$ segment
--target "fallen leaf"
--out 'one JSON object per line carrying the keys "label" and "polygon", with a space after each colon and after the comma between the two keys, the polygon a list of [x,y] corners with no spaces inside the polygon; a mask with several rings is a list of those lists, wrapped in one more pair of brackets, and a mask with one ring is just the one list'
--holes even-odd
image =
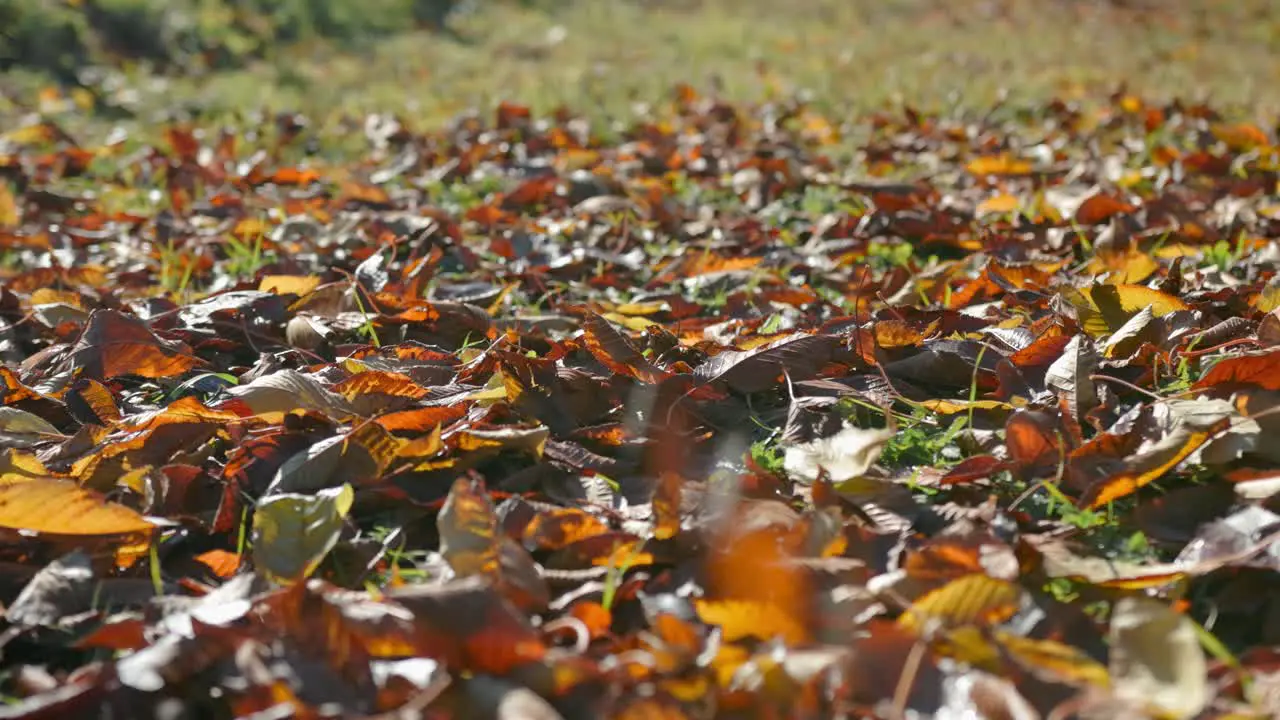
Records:
{"label": "fallen leaf", "polygon": [[790,474],[800,479],[812,482],[825,472],[835,482],[841,482],[864,475],[878,459],[885,445],[895,435],[892,429],[866,429],[854,427],[845,427],[831,436],[806,443],[797,443],[786,448],[783,467]]}
{"label": "fallen leaf", "polygon": [[129,375],[151,378],[165,378],[179,375],[203,363],[180,344],[159,339],[142,320],[111,310],[95,310],[90,316],[83,330],[60,367],[64,370],[79,369],[80,376],[99,380]]}
{"label": "fallen leaf", "polygon": [[1110,636],[1111,653],[1110,672],[1112,682],[1118,695],[1171,717],[1188,718],[1196,716],[1209,702],[1208,664],[1193,622],[1156,599],[1137,597],[1124,597],[1115,604],[1111,613]]}
{"label": "fallen leaf", "polygon": [[118,504],[107,502],[100,494],[81,488],[71,481],[52,477],[30,477],[7,473],[0,477],[0,528],[55,535],[105,538],[109,536],[150,535],[155,526],[135,511]]}
{"label": "fallen leaf", "polygon": [[253,557],[255,569],[278,584],[293,584],[310,576],[338,541],[341,530],[354,498],[352,486],[344,485],[317,491],[314,495],[278,494],[265,497],[259,503],[253,515]]}

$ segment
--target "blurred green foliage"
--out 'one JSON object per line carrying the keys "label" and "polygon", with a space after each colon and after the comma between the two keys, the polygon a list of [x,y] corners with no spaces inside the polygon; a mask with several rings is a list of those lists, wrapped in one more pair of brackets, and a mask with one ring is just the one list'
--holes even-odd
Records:
{"label": "blurred green foliage", "polygon": [[252,60],[269,57],[278,47],[321,38],[343,44],[357,44],[414,28],[443,28],[449,13],[460,4],[457,0],[0,0],[0,70],[21,67],[49,72],[60,79],[73,79],[81,67],[145,61],[159,70],[183,72],[240,67]]}

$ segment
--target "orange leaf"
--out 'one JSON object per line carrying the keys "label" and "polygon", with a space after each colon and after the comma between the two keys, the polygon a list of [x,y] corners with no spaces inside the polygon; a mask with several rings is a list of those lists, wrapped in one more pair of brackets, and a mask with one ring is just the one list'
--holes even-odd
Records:
{"label": "orange leaf", "polygon": [[270,182],[279,185],[302,186],[316,182],[321,178],[317,171],[310,169],[288,168],[281,168],[274,173],[270,178]]}
{"label": "orange leaf", "polygon": [[428,394],[428,390],[414,382],[409,376],[398,373],[382,371],[365,371],[354,375],[331,389],[351,401],[363,395],[373,393],[395,397],[405,397],[413,399],[420,399]]}
{"label": "orange leaf", "polygon": [[976,215],[997,214],[1016,212],[1020,206],[1020,201],[1016,196],[1006,193],[1000,193],[985,200],[978,204],[975,210]]}
{"label": "orange leaf", "polygon": [[698,599],[693,602],[699,618],[707,624],[719,626],[726,641],[733,642],[750,637],[766,640],[780,638],[789,645],[803,644],[809,640],[809,634],[803,626],[776,604],[753,600],[716,600]]}
{"label": "orange leaf", "polygon": [[609,633],[612,623],[612,617],[611,612],[599,603],[592,601],[578,601],[571,609],[569,614],[583,623],[593,639],[603,637]]}
{"label": "orange leaf", "polygon": [[577,508],[559,508],[536,515],[524,529],[523,537],[526,546],[533,550],[558,550],[581,540],[609,532],[609,527],[597,517]]}
{"label": "orange leaf", "polygon": [[411,409],[389,413],[377,417],[373,421],[385,429],[392,432],[404,431],[421,432],[427,432],[438,426],[450,424],[466,415],[467,406],[464,402],[449,406],[435,406]]}
{"label": "orange leaf", "polygon": [[914,347],[922,343],[926,336],[936,331],[937,323],[931,323],[925,328],[916,327],[906,321],[894,319],[877,321],[874,325],[874,333],[877,346],[887,349]]}
{"label": "orange leaf", "polygon": [[241,566],[242,556],[238,553],[229,552],[224,550],[211,550],[196,556],[195,560],[204,565],[216,576],[223,579],[231,578]]}
{"label": "orange leaf", "polygon": [[977,176],[986,176],[990,175],[997,176],[1022,175],[1029,174],[1032,170],[1032,164],[1026,161],[1014,158],[1007,154],[992,156],[986,156],[975,158],[968,163],[965,167],[968,172]]}
{"label": "orange leaf", "polygon": [[1011,462],[1018,468],[1025,471],[1044,470],[1057,464],[1064,459],[1064,449],[1062,436],[1049,416],[1042,412],[1020,411],[1010,416],[1006,422],[1006,444]]}
{"label": "orange leaf", "polygon": [[175,155],[184,162],[194,162],[197,158],[200,147],[198,142],[195,138],[191,128],[182,126],[171,126],[165,130],[166,137]]}
{"label": "orange leaf", "polygon": [[[625,569],[633,567],[651,565],[656,561],[653,554],[643,550],[643,541],[631,539],[620,543],[616,542],[607,555],[592,558],[591,562],[593,566]],[[606,535],[596,536],[604,540]]]}
{"label": "orange leaf", "polygon": [[1240,354],[1223,359],[1213,366],[1195,385],[1195,389],[1205,389],[1230,383],[1252,385],[1268,390],[1280,390],[1280,348],[1274,348],[1264,352]]}
{"label": "orange leaf", "polygon": [[1089,488],[1081,502],[1082,507],[1096,509],[1114,500],[1131,494],[1161,477],[1184,460],[1230,424],[1230,418],[1225,418],[1207,428],[1191,430],[1185,427],[1176,430],[1153,447],[1128,461],[1129,467],[1098,482]]}
{"label": "orange leaf", "polygon": [[1255,125],[1248,123],[1238,123],[1236,124],[1217,124],[1212,127],[1212,132],[1215,137],[1226,144],[1232,150],[1238,152],[1269,145],[1269,139],[1266,133]]}
{"label": "orange leaf", "polygon": [[92,417],[98,425],[109,426],[121,420],[122,415],[110,390],[100,382],[93,380],[84,380],[74,385],[64,396],[63,400],[72,411],[80,410],[84,412],[77,417]]}
{"label": "orange leaf", "polygon": [[673,537],[679,532],[681,523],[680,518],[681,494],[683,479],[675,472],[668,471],[662,473],[657,482],[652,500],[652,504],[654,519],[654,537],[660,540],[665,540]]}
{"label": "orange leaf", "polygon": [[1098,193],[1091,196],[1080,205],[1075,214],[1075,221],[1082,225],[1093,225],[1103,223],[1115,215],[1123,213],[1130,213],[1136,210],[1135,206],[1106,193]]}

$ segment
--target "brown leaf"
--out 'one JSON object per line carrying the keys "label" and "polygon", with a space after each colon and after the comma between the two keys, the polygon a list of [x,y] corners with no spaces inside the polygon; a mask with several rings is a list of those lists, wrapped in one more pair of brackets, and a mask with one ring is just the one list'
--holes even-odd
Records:
{"label": "brown leaf", "polygon": [[592,355],[613,372],[635,378],[643,382],[655,383],[670,374],[652,364],[623,336],[601,317],[591,312],[583,321],[585,345]]}
{"label": "brown leaf", "polygon": [[554,510],[538,513],[523,530],[524,544],[532,550],[559,550],[581,540],[609,532],[609,528],[603,521],[579,508],[560,508]]}
{"label": "brown leaf", "polygon": [[681,503],[683,478],[675,472],[668,471],[661,474],[655,487],[652,502],[654,518],[653,536],[660,540],[667,540],[679,533],[681,524]]}
{"label": "brown leaf", "polygon": [[761,348],[744,351],[724,351],[695,368],[695,377],[702,383],[723,382],[736,392],[747,393],[759,392],[782,384],[784,372],[793,381],[811,379],[831,358],[841,340],[834,335],[800,335],[784,338]]}
{"label": "brown leaf", "polygon": [[59,366],[59,372],[79,369],[81,377],[100,380],[129,375],[151,378],[164,378],[176,376],[204,363],[196,357],[183,344],[160,340],[143,321],[113,310],[95,310],[64,361]]}
{"label": "brown leaf", "polygon": [[455,573],[462,577],[477,575],[497,576],[498,568],[499,539],[497,518],[483,483],[465,478],[460,478],[454,482],[437,520],[441,541],[441,553]]}
{"label": "brown leaf", "polygon": [[1065,438],[1052,417],[1042,412],[1020,411],[1010,416],[1005,425],[1006,444],[1011,462],[1019,470],[1032,476],[1048,471],[1065,461]]}

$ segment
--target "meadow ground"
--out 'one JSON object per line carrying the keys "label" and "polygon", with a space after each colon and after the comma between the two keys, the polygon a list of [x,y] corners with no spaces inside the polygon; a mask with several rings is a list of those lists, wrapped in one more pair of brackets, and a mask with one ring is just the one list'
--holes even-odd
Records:
{"label": "meadow ground", "polygon": [[[0,705],[1,717],[417,717],[1143,717],[1239,719],[1280,718],[1280,451],[1280,67],[1280,17],[1272,1],[618,0],[478,2],[434,31],[415,29],[411,11],[428,0],[82,0],[38,3],[97,59],[123,58],[78,12],[107,12],[164,60],[181,74],[122,60],[60,88],[42,71],[16,67],[0,79]],[[0,1],[0,38],[12,41],[15,3]],[[367,8],[371,36],[341,37]],[[324,19],[325,42],[294,30]],[[36,11],[23,27],[53,27]]]}
{"label": "meadow ground", "polygon": [[[678,83],[720,90],[727,99],[752,101],[806,91],[825,109],[854,112],[901,102],[931,110],[957,104],[984,109],[1005,92],[1013,102],[1104,96],[1122,82],[1151,99],[1210,99],[1220,109],[1266,119],[1280,109],[1280,16],[1271,0],[1212,1],[1088,0],[893,0],[887,3],[840,0],[689,0],[477,3],[450,20],[451,34],[421,30],[360,42],[337,54],[330,43],[315,42],[276,50],[272,58],[238,70],[161,80],[136,67],[123,83],[127,100],[145,113],[199,108],[217,114],[255,109],[298,110],[316,117],[349,112],[402,112],[428,123],[508,99],[544,111],[561,105],[598,117],[626,116],[634,104],[652,102]],[[16,76],[8,84],[11,98],[29,98],[39,80]]]}

